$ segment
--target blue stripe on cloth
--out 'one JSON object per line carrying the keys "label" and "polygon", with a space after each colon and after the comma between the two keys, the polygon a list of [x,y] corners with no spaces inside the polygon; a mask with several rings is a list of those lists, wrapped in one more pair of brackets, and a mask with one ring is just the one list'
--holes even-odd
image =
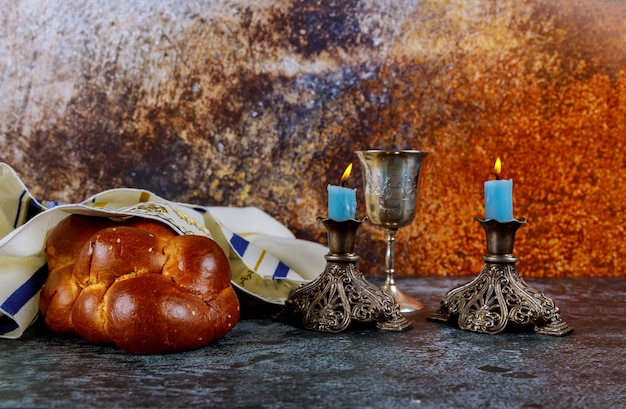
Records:
{"label": "blue stripe on cloth", "polygon": [[249,244],[249,242],[241,237],[235,234],[234,233],[230,240],[230,242],[233,247],[237,253],[241,256],[244,254]]}
{"label": "blue stripe on cloth", "polygon": [[3,316],[1,317],[0,318],[0,335],[6,334],[11,332],[17,329],[18,328],[18,324],[7,316]]}
{"label": "blue stripe on cloth", "polygon": [[36,204],[40,207],[41,211],[54,208],[55,207],[68,204],[65,202],[50,201],[44,200],[36,200]]}
{"label": "blue stripe on cloth", "polygon": [[13,227],[16,228],[20,225],[19,220],[20,222],[20,216],[22,208],[22,201],[27,192],[26,190],[23,190],[18,200],[18,207],[16,213]]}
{"label": "blue stripe on cloth", "polygon": [[25,223],[31,219],[44,210],[43,206],[37,201],[36,200],[31,198],[28,203]]}
{"label": "blue stripe on cloth", "polygon": [[279,261],[278,265],[272,277],[274,279],[282,279],[287,277],[289,271],[289,267],[282,262]]}
{"label": "blue stripe on cloth", "polygon": [[35,296],[44,284],[47,277],[47,269],[45,265],[36,272],[23,284],[6,299],[2,305],[0,305],[0,309],[8,315],[12,316],[18,313],[21,308],[34,296]]}

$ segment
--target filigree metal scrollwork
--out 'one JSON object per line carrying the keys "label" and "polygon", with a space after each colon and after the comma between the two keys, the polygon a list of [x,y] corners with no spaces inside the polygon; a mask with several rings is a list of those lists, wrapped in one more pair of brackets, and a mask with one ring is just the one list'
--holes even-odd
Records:
{"label": "filigree metal scrollwork", "polygon": [[439,310],[429,318],[434,320],[447,321],[456,316],[459,328],[479,333],[496,334],[502,332],[509,323],[523,326],[532,325],[534,332],[546,335],[565,335],[574,329],[561,319],[559,310],[551,299],[541,292],[527,285],[517,271],[514,265],[518,258],[512,256],[514,234],[525,219],[503,223],[493,220],[476,219],[483,225],[487,233],[487,255],[483,257],[485,263],[480,274],[473,281],[450,290],[441,301]]}
{"label": "filigree metal scrollwork", "polygon": [[400,313],[399,307],[392,298],[377,287],[366,281],[354,262],[329,261],[325,270],[317,279],[294,290],[286,302],[285,308],[292,316],[301,318],[303,327],[310,330],[335,333],[346,331],[351,325],[353,321],[364,323],[375,323],[376,328],[387,331],[402,331],[411,327],[413,323]]}
{"label": "filigree metal scrollwork", "polygon": [[329,229],[329,245],[331,252],[325,256],[327,261],[325,269],[316,279],[292,291],[286,301],[284,309],[274,318],[279,320],[296,323],[307,329],[323,332],[337,333],[348,330],[353,323],[374,324],[377,329],[385,331],[403,331],[412,327],[413,323],[400,313],[400,307],[391,296],[367,281],[356,265],[359,257],[351,252],[354,245],[354,234],[360,222],[355,220],[339,222],[323,218],[324,225]]}

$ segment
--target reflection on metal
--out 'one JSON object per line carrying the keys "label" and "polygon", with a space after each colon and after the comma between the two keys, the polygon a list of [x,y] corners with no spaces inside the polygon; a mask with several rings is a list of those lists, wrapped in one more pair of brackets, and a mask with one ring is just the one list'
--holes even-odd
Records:
{"label": "reflection on metal", "polygon": [[461,329],[480,333],[497,334],[503,331],[509,323],[524,326],[532,325],[535,333],[546,335],[566,335],[574,329],[561,319],[559,310],[551,299],[541,292],[527,285],[514,267],[518,259],[512,256],[515,232],[527,219],[503,221],[478,219],[485,230],[487,238],[487,255],[483,256],[485,263],[481,272],[473,281],[450,290],[441,301],[439,310],[430,317],[431,320],[448,321],[455,317]]}
{"label": "reflection on metal", "polygon": [[356,264],[360,257],[353,253],[356,231],[362,221],[354,219],[340,222],[330,219],[318,218],[327,229],[330,252],[325,257],[327,261],[326,268],[317,279],[298,288],[289,295],[284,308],[274,319],[300,325],[309,330],[334,333],[346,331],[354,324],[371,324],[384,331],[402,331],[410,329],[414,323],[401,314],[399,306],[393,298],[366,280]]}

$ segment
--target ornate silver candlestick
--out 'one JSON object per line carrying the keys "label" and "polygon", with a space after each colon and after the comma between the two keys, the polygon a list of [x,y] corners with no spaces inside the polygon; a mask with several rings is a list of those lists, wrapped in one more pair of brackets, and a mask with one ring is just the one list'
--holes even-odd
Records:
{"label": "ornate silver candlestick", "polygon": [[335,333],[345,331],[354,323],[375,324],[376,328],[386,331],[403,331],[412,327],[413,323],[401,314],[399,306],[393,298],[366,280],[356,265],[360,257],[354,253],[356,231],[363,220],[353,219],[339,222],[329,218],[318,218],[327,229],[330,252],[325,256],[327,263],[325,270],[317,279],[292,291],[285,304],[285,308],[274,318],[278,320],[300,324],[307,329]]}
{"label": "ornate silver candlestick", "polygon": [[502,222],[492,219],[487,220],[475,218],[486,231],[487,254],[483,258],[485,264],[480,274],[472,281],[449,291],[441,301],[439,310],[430,317],[431,320],[448,321],[454,317],[458,317],[458,324],[461,329],[480,333],[495,334],[502,332],[509,323],[525,326],[532,325],[535,333],[560,336],[570,332],[574,329],[561,319],[559,310],[549,297],[527,285],[517,271],[514,264],[519,260],[512,255],[516,230],[528,219],[513,220],[508,222]]}

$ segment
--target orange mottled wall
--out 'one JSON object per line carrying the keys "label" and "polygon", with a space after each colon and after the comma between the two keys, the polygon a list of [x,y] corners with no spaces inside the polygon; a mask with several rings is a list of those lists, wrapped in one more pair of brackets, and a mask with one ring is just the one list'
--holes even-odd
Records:
{"label": "orange mottled wall", "polygon": [[[38,3],[14,2],[4,5],[0,38],[0,159],[16,168],[34,194],[47,200],[78,201],[98,191],[114,187],[144,187],[168,199],[208,205],[256,206],[276,217],[300,237],[325,243],[325,232],[315,217],[326,214],[326,184],[337,183],[349,161],[356,165],[350,183],[358,188],[359,215],[364,216],[361,170],[353,151],[364,149],[421,149],[430,152],[422,171],[416,219],[397,234],[396,272],[400,275],[450,275],[479,273],[485,248],[484,231],[473,218],[483,216],[483,187],[497,156],[503,160],[503,176],[514,180],[514,215],[530,219],[517,233],[515,250],[520,274],[534,277],[623,275],[618,263],[626,249],[624,228],[626,104],[626,3],[619,1],[486,0],[310,1],[301,0],[220,2],[212,0],[110,1],[103,5],[67,0],[44,0]],[[383,230],[366,222],[359,231],[357,246],[362,271],[370,275],[383,273],[384,245]]]}

